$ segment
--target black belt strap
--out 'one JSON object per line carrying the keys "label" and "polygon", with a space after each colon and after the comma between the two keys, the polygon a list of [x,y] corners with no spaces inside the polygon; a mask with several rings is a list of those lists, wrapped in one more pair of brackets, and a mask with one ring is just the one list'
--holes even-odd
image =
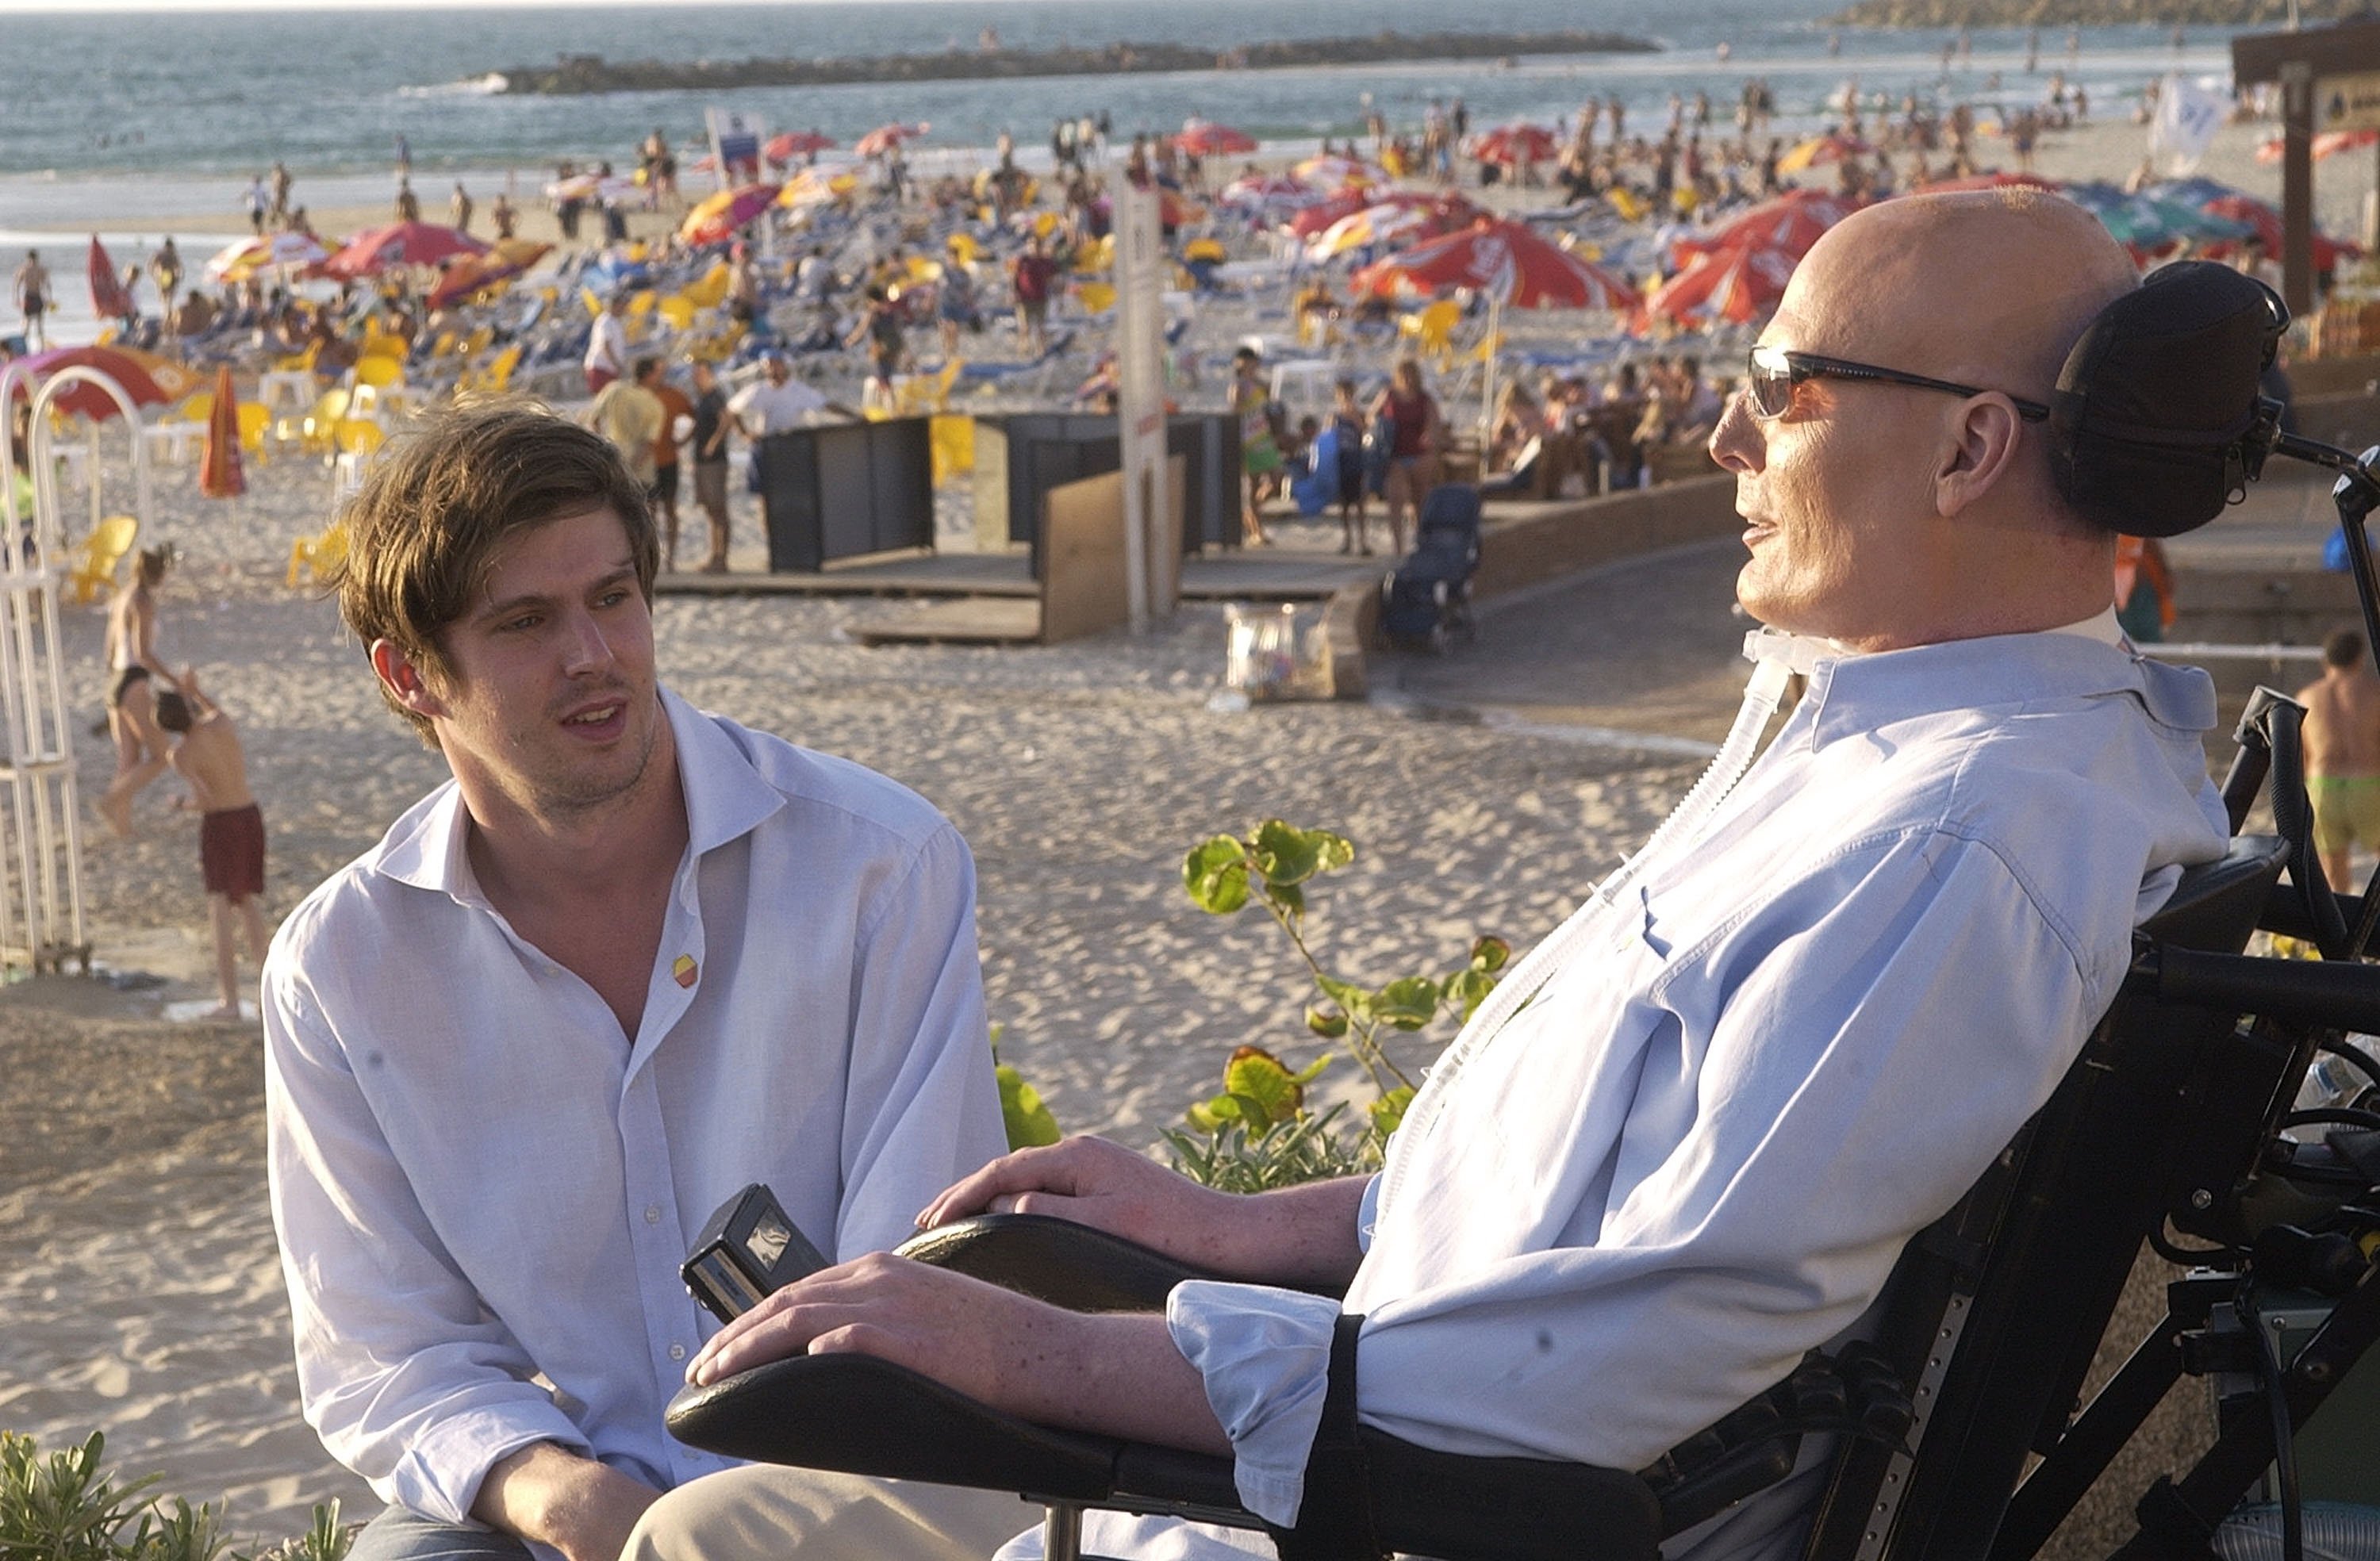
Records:
{"label": "black belt strap", "polygon": [[1304,1491],[1296,1525],[1293,1529],[1269,1528],[1281,1561],[1376,1561],[1389,1554],[1374,1530],[1367,1461],[1358,1437],[1356,1420],[1356,1345],[1364,1316],[1343,1313],[1334,1325],[1325,1404],[1305,1474]]}

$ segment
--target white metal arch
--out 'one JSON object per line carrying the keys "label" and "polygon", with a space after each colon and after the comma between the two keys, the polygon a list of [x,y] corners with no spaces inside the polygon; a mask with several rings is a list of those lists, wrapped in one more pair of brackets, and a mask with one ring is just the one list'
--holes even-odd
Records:
{"label": "white metal arch", "polygon": [[[137,519],[153,513],[146,444],[136,405],[117,380],[88,366],[70,365],[45,378],[31,396],[28,462],[34,495],[29,525],[0,546],[0,780],[6,784],[3,864],[14,868],[14,893],[0,894],[0,964],[59,971],[71,959],[88,973],[91,956],[80,877],[80,817],[57,629],[60,584],[69,571],[52,446],[51,410],[66,388],[89,383],[113,399],[123,417],[131,448]],[[18,363],[0,367],[0,481],[16,458],[12,400],[26,376]],[[95,425],[88,478],[94,527],[103,512]]]}

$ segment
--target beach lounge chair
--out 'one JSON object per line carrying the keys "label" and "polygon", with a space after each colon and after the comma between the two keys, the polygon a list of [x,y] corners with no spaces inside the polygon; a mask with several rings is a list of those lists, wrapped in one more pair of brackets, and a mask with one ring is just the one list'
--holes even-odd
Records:
{"label": "beach lounge chair", "polygon": [[286,585],[294,590],[299,584],[301,573],[308,575],[315,584],[326,583],[345,560],[347,541],[346,533],[343,524],[334,521],[316,536],[299,536],[293,540],[286,575]]}
{"label": "beach lounge chair", "polygon": [[101,521],[75,550],[69,567],[68,581],[76,604],[84,606],[115,588],[117,570],[138,538],[140,522],[131,515],[115,514]]}

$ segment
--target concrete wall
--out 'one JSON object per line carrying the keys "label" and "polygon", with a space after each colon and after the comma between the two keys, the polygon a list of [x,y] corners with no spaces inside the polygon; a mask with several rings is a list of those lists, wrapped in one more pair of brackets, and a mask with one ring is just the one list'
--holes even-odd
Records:
{"label": "concrete wall", "polygon": [[2341,393],[2295,395],[2292,404],[2292,420],[2299,434],[2359,453],[2380,442],[2380,394],[2358,390]]}
{"label": "concrete wall", "polygon": [[[1488,504],[1483,528],[1481,563],[1473,581],[1474,600],[1483,600],[1586,569],[1679,545],[1737,533],[1742,524],[1733,508],[1735,488],[1732,476],[1718,475],[1584,500]],[[1366,655],[1380,646],[1378,587],[1369,580],[1337,591],[1327,605],[1325,625],[1330,652],[1332,698],[1363,699],[1368,692]]]}
{"label": "concrete wall", "polygon": [[1597,498],[1524,504],[1489,504],[1482,544],[1482,560],[1474,582],[1474,598],[1483,599],[1591,567],[1693,541],[1735,534],[1743,524],[1734,512],[1735,479],[1723,473],[1649,489],[1629,490]]}
{"label": "concrete wall", "polygon": [[2290,364],[2285,369],[2295,395],[2303,396],[2365,392],[2380,378],[2380,355],[2362,355],[2348,357],[2313,360]]}

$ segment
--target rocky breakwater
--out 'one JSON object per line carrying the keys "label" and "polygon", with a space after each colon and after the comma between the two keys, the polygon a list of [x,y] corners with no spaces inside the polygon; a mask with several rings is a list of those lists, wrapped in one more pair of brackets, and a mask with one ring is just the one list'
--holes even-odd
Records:
{"label": "rocky breakwater", "polygon": [[621,91],[839,85],[891,81],[963,80],[1297,67],[1439,60],[1479,60],[1531,55],[1659,52],[1659,45],[1646,39],[1609,32],[1568,30],[1556,32],[1403,34],[1387,30],[1367,38],[1282,40],[1218,49],[1177,43],[1123,43],[1036,50],[1001,49],[868,57],[612,62],[592,54],[564,54],[552,67],[519,67],[502,71],[507,93],[572,95]]}
{"label": "rocky breakwater", "polygon": [[[2291,0],[1861,0],[1828,19],[1838,25],[1892,28],[2159,25],[2247,27],[2288,25]],[[2308,23],[2337,20],[2364,12],[2367,0],[2300,0],[2293,9]]]}

